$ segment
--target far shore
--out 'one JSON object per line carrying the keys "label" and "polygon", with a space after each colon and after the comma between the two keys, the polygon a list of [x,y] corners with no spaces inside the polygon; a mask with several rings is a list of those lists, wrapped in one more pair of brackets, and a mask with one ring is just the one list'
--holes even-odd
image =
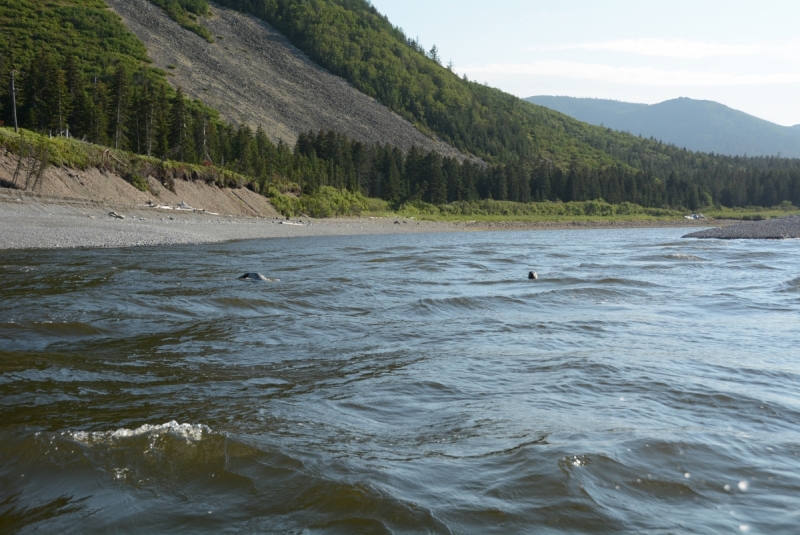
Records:
{"label": "far shore", "polygon": [[0,249],[96,248],[218,243],[236,240],[325,236],[525,230],[602,229],[676,227],[699,229],[715,226],[718,222],[682,220],[537,221],[451,222],[433,222],[400,217],[368,217],[325,219],[297,218],[289,220],[277,217],[266,218],[218,215],[188,210],[166,210],[140,205],[124,205],[30,195],[13,190],[0,190]]}

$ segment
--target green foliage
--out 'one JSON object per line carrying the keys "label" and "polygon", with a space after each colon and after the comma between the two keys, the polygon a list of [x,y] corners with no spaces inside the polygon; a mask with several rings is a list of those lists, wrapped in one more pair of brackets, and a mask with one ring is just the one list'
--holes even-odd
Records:
{"label": "green foliage", "polygon": [[357,216],[366,211],[372,206],[369,199],[360,194],[337,189],[329,186],[323,186],[312,195],[299,197],[283,194],[276,187],[269,188],[268,195],[274,207],[282,214],[288,216],[304,215],[316,218],[327,218],[339,216]]}
{"label": "green foliage", "polygon": [[141,191],[145,192],[149,191],[149,184],[146,178],[137,173],[132,173],[128,179],[129,182],[135,187]]}
{"label": "green foliage", "polygon": [[716,219],[750,221],[756,221],[780,217],[785,217],[789,215],[800,215],[800,208],[794,206],[787,210],[783,204],[779,206],[770,208],[748,206],[750,207],[732,208],[716,207],[704,212],[707,217],[712,217]]}
{"label": "green foliage", "polygon": [[122,62],[130,69],[135,69],[141,64],[149,62],[144,44],[130,33],[117,15],[110,11],[103,0],[65,0],[53,1],[31,0],[4,0],[0,5],[0,57],[8,54],[8,40],[12,38],[14,55],[17,68],[30,63],[36,53],[45,45],[59,58],[75,56],[83,76],[105,76],[111,74],[116,63]]}
{"label": "green foliage", "polygon": [[49,165],[76,169],[99,168],[118,174],[140,190],[145,191],[149,189],[146,177],[151,176],[159,180],[166,185],[175,180],[197,180],[223,187],[241,187],[251,182],[248,178],[229,170],[221,169],[212,165],[190,164],[168,160],[161,160],[124,151],[120,151],[70,138],[46,136],[23,129],[16,134],[12,128],[0,127],[0,146],[17,155],[24,153],[26,148],[35,147],[37,153],[47,154],[47,161]]}
{"label": "green foliage", "polygon": [[213,34],[196,20],[199,17],[211,16],[211,11],[207,0],[149,0],[154,4],[162,8],[167,15],[185,29],[189,30],[202,37],[210,43],[214,42]]}
{"label": "green foliage", "polygon": [[[141,176],[159,176],[166,185],[177,179],[202,180],[220,185],[244,185],[269,194],[282,212],[324,215],[350,215],[372,209],[375,202],[427,216],[449,210],[519,210],[515,204],[582,203],[579,216],[592,217],[636,208],[697,210],[713,204],[774,206],[784,200],[800,206],[800,161],[775,158],[729,158],[697,153],[578,122],[490,88],[461,79],[432,59],[419,43],[408,40],[363,0],[223,0],[225,4],[256,14],[277,26],[316,60],[416,123],[424,131],[436,133],[461,149],[484,157],[491,165],[460,161],[412,148],[407,153],[390,146],[366,145],[332,132],[302,134],[294,147],[272,143],[264,131],[222,123],[215,111],[169,87],[163,72],[148,67],[144,47],[99,0],[8,0],[0,6],[0,29],[15,36],[13,49],[0,55],[0,78],[7,81],[12,68],[18,73],[20,126],[53,135],[51,160],[77,166],[114,165],[110,160],[126,161],[125,150],[140,154],[137,160],[157,167],[152,172],[136,171]],[[152,0],[192,19],[210,14],[205,0]],[[0,121],[11,124],[7,84],[0,82]],[[60,136],[78,137],[96,145],[76,145]],[[119,171],[134,182],[135,168],[122,166]],[[115,147],[115,151],[98,148],[99,144]]]}
{"label": "green foliage", "polygon": [[410,217],[431,216],[435,219],[498,218],[537,219],[569,219],[589,217],[604,218],[616,218],[634,216],[665,217],[675,218],[683,216],[683,212],[653,208],[647,208],[630,203],[610,204],[602,200],[563,203],[556,202],[523,203],[507,201],[484,200],[471,202],[463,201],[437,206],[425,203],[412,202],[402,205],[397,212]]}
{"label": "green foliage", "polygon": [[566,122],[571,129],[578,123],[558,114],[547,113],[508,94],[462,79],[430,57],[421,44],[408,39],[364,0],[221,0],[222,4],[260,17],[275,26],[316,62],[348,80],[361,91],[374,97],[424,130],[434,133],[458,148],[495,163],[505,162],[521,158],[534,159],[544,158],[566,165],[576,156],[589,166],[614,165],[614,159],[567,132]]}
{"label": "green foliage", "polygon": [[[223,5],[255,15],[272,24],[315,61],[417,125],[422,131],[436,134],[463,151],[477,155],[488,162],[512,171],[512,175],[499,173],[479,196],[527,202],[524,186],[513,182],[548,163],[579,181],[575,191],[557,191],[555,197],[565,201],[590,199],[600,196],[614,202],[630,201],[650,206],[683,206],[694,210],[711,201],[737,207],[747,204],[773,205],[784,199],[800,200],[800,160],[783,160],[776,158],[739,158],[689,152],[657,141],[582,123],[559,113],[523,101],[511,95],[459,77],[435,61],[420,43],[407,38],[400,29],[394,27],[366,0],[219,0]],[[531,188],[530,199],[553,197],[549,187]],[[441,185],[428,183],[441,201]],[[614,196],[618,184],[624,194]]]}

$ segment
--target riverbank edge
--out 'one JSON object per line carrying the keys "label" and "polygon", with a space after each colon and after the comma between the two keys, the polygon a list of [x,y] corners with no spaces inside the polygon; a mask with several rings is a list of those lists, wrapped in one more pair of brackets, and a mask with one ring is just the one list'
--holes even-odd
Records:
{"label": "riverbank edge", "polygon": [[324,236],[458,232],[648,228],[705,228],[727,223],[725,221],[667,220],[497,221],[444,222],[419,220],[401,217],[368,217],[323,219],[301,218],[290,220],[279,217],[267,218],[219,215],[190,210],[160,209],[144,205],[131,205],[38,195],[11,190],[0,190],[0,250],[131,247],[142,246],[206,244],[243,240]]}

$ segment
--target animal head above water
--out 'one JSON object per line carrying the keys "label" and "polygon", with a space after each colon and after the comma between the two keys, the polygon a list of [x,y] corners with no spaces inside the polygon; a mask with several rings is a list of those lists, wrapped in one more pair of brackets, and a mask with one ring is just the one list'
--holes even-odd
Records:
{"label": "animal head above water", "polygon": [[240,280],[255,281],[269,281],[271,280],[259,273],[252,272],[250,273],[246,273],[238,278]]}

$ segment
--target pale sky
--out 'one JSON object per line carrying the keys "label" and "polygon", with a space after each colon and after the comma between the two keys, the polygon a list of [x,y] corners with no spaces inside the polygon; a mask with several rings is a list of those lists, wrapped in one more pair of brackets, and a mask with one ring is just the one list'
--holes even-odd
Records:
{"label": "pale sky", "polygon": [[800,124],[800,0],[491,0],[373,0],[373,5],[411,38],[418,37],[427,50],[435,43],[445,64],[452,59],[456,72],[518,96],[553,95],[602,98],[650,104],[678,97],[713,100],[785,126]]}

